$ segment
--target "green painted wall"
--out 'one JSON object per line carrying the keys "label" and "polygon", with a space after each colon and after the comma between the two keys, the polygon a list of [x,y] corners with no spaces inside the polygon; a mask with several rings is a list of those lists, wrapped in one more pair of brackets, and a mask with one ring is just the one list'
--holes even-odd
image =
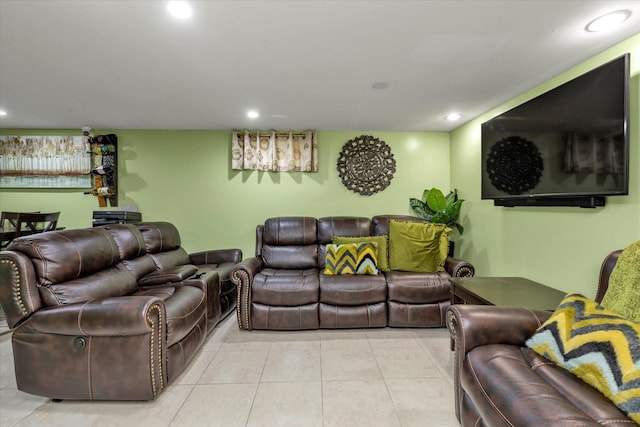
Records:
{"label": "green painted wall", "polygon": [[[602,260],[611,250],[622,248],[640,237],[640,33],[530,91],[502,105],[457,129],[451,133],[451,185],[459,189],[467,200],[464,220],[465,234],[458,255],[473,262],[480,276],[523,276],[565,291],[577,291],[591,297],[595,296],[599,270]],[[545,207],[526,207],[512,208],[494,207],[492,201],[480,200],[481,188],[480,127],[482,122],[616,57],[631,51],[630,120],[630,196],[607,197],[606,207],[592,209]]]}
{"label": "green painted wall", "polygon": [[[297,215],[318,217],[336,215],[369,216],[386,213],[409,214],[408,198],[421,195],[425,187],[433,185],[447,190],[450,185],[449,133],[347,132],[318,132],[319,173],[273,173],[232,171],[230,165],[231,131],[94,130],[93,134],[116,133],[118,138],[120,205],[137,204],[145,221],[166,220],[174,223],[180,231],[186,250],[193,251],[215,248],[237,247],[243,250],[245,257],[253,256],[255,245],[255,226],[271,216]],[[397,163],[397,170],[390,185],[385,191],[369,196],[362,196],[345,189],[335,168],[338,154],[346,141],[362,134],[370,134],[383,140],[390,146]],[[61,211],[60,225],[69,228],[90,227],[93,210],[99,210],[96,199],[79,191],[39,190],[9,190],[0,190],[0,209],[5,210],[24,210]],[[0,134],[29,135],[79,135],[81,130],[0,129]]]}

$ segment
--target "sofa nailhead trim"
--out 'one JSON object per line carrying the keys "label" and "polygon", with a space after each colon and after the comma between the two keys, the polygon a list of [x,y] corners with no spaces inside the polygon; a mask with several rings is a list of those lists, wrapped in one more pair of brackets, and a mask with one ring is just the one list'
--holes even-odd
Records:
{"label": "sofa nailhead trim", "polygon": [[[164,388],[162,365],[162,341],[160,337],[156,338],[156,331],[157,329],[161,330],[163,321],[161,307],[156,304],[149,308],[147,315],[147,320],[151,326],[150,358],[151,375],[152,385],[152,391],[154,398],[158,395],[155,373],[154,349],[156,340],[158,345],[157,354],[157,360],[159,372],[160,391]],[[159,325],[155,324],[154,320],[151,316],[151,311],[157,311],[158,313]]]}
{"label": "sofa nailhead trim", "polygon": [[15,299],[21,310],[23,315],[29,314],[28,313],[23,300],[20,285],[20,276],[19,271],[16,264],[11,260],[1,260],[0,263],[6,264],[10,264],[11,271],[13,274],[12,281],[12,285],[14,289]]}

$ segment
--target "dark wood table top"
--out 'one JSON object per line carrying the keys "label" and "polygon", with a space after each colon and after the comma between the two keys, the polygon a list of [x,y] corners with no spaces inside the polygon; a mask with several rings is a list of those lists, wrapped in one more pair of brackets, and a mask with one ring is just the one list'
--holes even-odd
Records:
{"label": "dark wood table top", "polygon": [[523,307],[539,310],[548,310],[553,311],[567,293],[521,277],[471,277],[469,278],[452,278],[452,303],[484,304],[500,306]]}

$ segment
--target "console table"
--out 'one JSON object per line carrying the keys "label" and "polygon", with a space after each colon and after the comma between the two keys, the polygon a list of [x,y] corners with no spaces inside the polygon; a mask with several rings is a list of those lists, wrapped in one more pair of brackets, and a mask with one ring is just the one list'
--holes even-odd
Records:
{"label": "console table", "polygon": [[[469,304],[524,307],[536,310],[543,310],[554,311],[567,293],[524,278],[516,277],[458,277],[451,279],[451,304]],[[451,338],[451,350],[455,350],[455,344]]]}
{"label": "console table", "polygon": [[506,306],[524,307],[532,309],[553,311],[567,293],[527,279],[518,277],[474,277],[460,278],[451,278],[451,304],[472,304]]}

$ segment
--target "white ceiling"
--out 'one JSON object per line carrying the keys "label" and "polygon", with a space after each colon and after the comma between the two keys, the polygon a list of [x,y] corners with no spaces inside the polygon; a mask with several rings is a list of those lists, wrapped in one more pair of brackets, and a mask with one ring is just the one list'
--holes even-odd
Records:
{"label": "white ceiling", "polygon": [[[327,1],[300,0],[286,1],[191,1],[195,16],[185,21],[168,16],[163,0],[0,0],[0,108],[9,114],[0,118],[0,127],[126,129],[281,129],[421,131],[448,131],[593,56],[640,31],[640,1],[595,0]],[[605,33],[584,32],[586,23],[603,13],[620,9],[632,10],[631,18],[619,29]],[[453,125],[442,118],[453,109],[464,117]],[[245,117],[248,109],[257,109],[262,115],[253,121]],[[385,90],[371,87],[377,81],[389,84]]]}

